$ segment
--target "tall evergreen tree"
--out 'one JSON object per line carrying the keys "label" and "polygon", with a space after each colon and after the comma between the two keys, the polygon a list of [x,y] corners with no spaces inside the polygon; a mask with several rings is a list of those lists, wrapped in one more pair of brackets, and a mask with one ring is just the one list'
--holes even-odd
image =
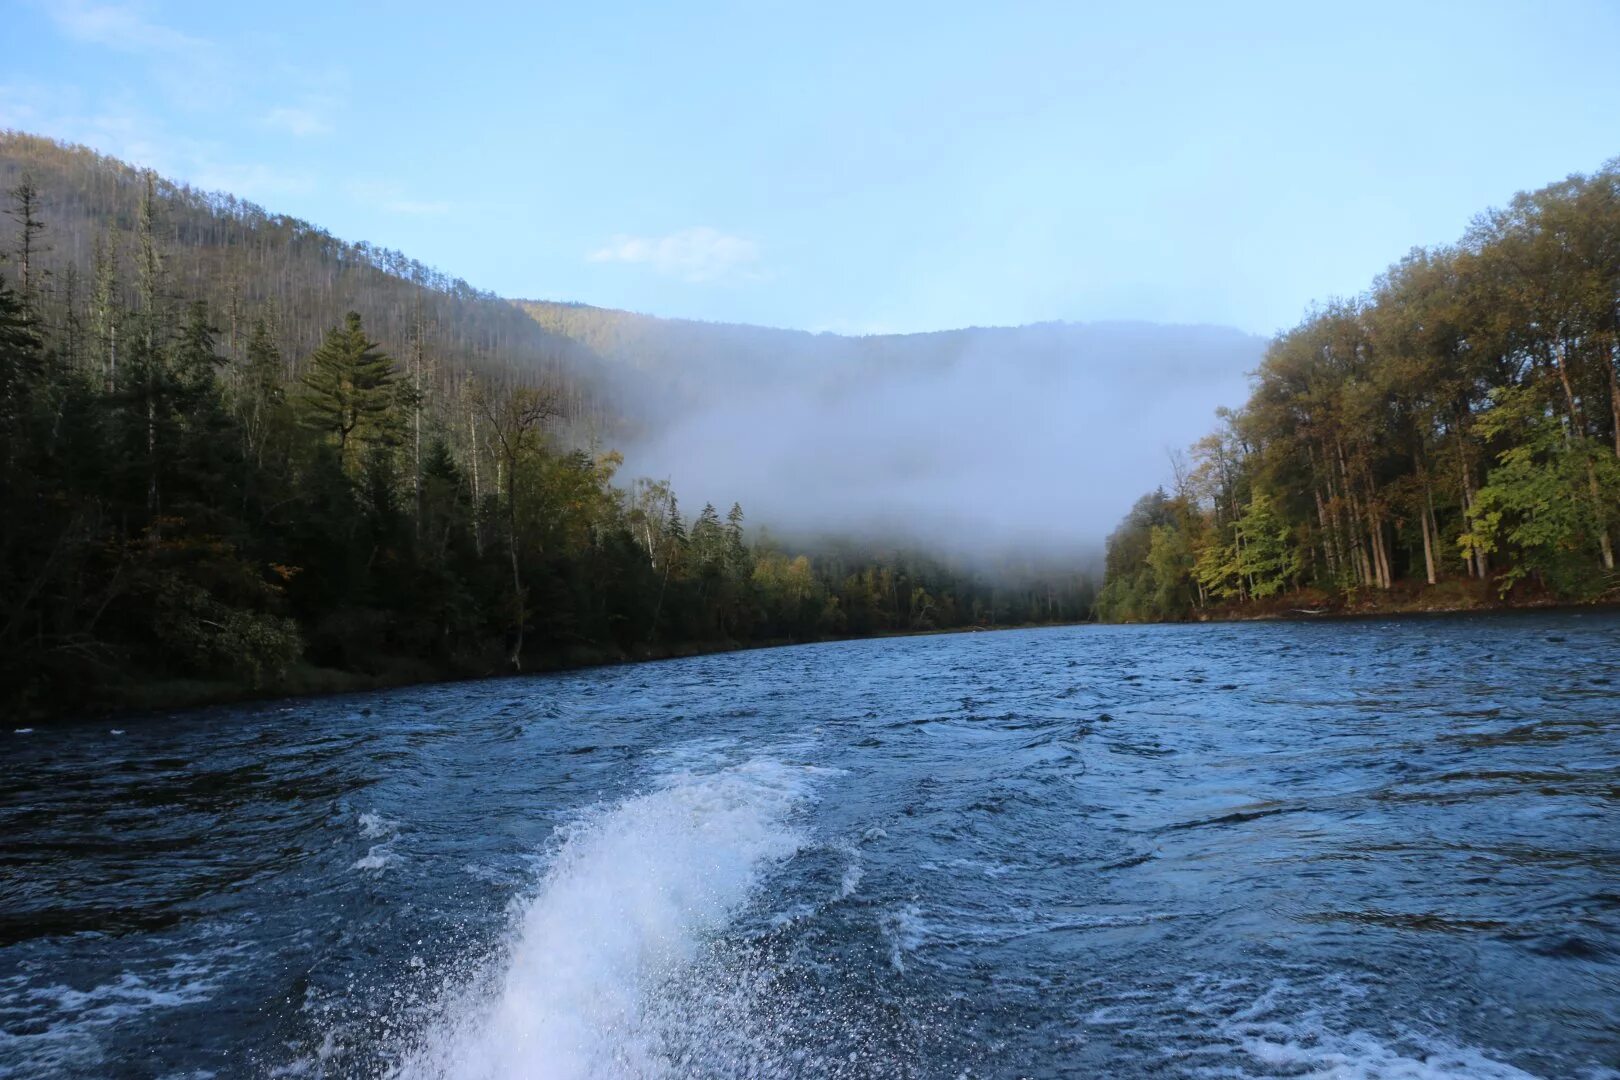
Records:
{"label": "tall evergreen tree", "polygon": [[329,330],[322,345],[310,357],[302,381],[305,391],[302,402],[306,424],[334,440],[346,467],[360,460],[357,451],[361,443],[392,441],[399,396],[393,360],[366,336],[360,314],[350,311],[343,325]]}

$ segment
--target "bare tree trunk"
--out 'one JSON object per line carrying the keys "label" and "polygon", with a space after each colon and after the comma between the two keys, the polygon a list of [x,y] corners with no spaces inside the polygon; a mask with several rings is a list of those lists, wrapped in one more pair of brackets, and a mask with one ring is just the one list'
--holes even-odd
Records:
{"label": "bare tree trunk", "polygon": [[[1603,501],[1594,463],[1586,453],[1586,434],[1584,418],[1573,389],[1568,367],[1567,344],[1561,341],[1553,353],[1555,365],[1565,396],[1570,427],[1568,435],[1584,457],[1592,508],[1597,520],[1601,560],[1605,570],[1614,570],[1614,556],[1608,529],[1606,509]],[[1610,364],[1610,378],[1615,378]]]}
{"label": "bare tree trunk", "polygon": [[1435,549],[1438,542],[1437,536],[1432,534],[1428,509],[1432,504],[1431,485],[1429,472],[1425,455],[1421,449],[1414,455],[1414,465],[1421,482],[1425,500],[1418,508],[1424,550],[1426,577],[1427,584],[1434,586],[1437,582]]}
{"label": "bare tree trunk", "polygon": [[1384,591],[1390,588],[1390,572],[1382,519],[1369,501],[1366,511],[1369,542],[1373,565],[1376,586]]}
{"label": "bare tree trunk", "polygon": [[[1419,506],[1419,516],[1423,539],[1427,585],[1435,585],[1437,581],[1435,554],[1435,541],[1431,534],[1431,523],[1429,513],[1429,505]],[[1428,480],[1425,473],[1424,480],[1426,500],[1432,505],[1432,500],[1429,495]]]}
{"label": "bare tree trunk", "polygon": [[[1458,427],[1458,454],[1461,471],[1463,506],[1465,517],[1469,516],[1473,507],[1475,490],[1471,466],[1464,442],[1462,425]],[[1470,575],[1481,580],[1487,579],[1489,575],[1488,558],[1483,552],[1475,550],[1468,560]]]}
{"label": "bare tree trunk", "polygon": [[1313,490],[1318,516],[1319,524],[1322,531],[1322,546],[1329,577],[1337,581],[1338,573],[1337,554],[1334,548],[1334,537],[1329,523],[1326,506],[1319,486]]}
{"label": "bare tree trunk", "polygon": [[420,305],[418,300],[415,340],[413,372],[413,474],[414,532],[417,541],[421,540],[422,500],[421,429],[422,411],[422,374],[423,350]]}
{"label": "bare tree trunk", "polygon": [[1620,379],[1615,368],[1620,364],[1620,335],[1610,332],[1610,355],[1607,367],[1615,455],[1620,459]]}
{"label": "bare tree trunk", "polygon": [[1336,448],[1342,486],[1348,505],[1348,515],[1351,525],[1349,533],[1353,557],[1359,573],[1360,583],[1365,586],[1372,586],[1375,580],[1373,568],[1366,545],[1362,526],[1363,514],[1345,458],[1342,441],[1336,438]]}
{"label": "bare tree trunk", "polygon": [[481,523],[481,495],[479,479],[479,459],[475,410],[468,408],[471,468],[473,528],[476,555],[482,559],[483,553],[483,541]]}
{"label": "bare tree trunk", "polygon": [[[509,554],[511,566],[513,589],[515,636],[510,660],[515,671],[521,671],[521,661],[526,625],[525,594],[521,577],[518,552],[517,523],[515,500],[515,485],[509,480],[507,496]],[[514,470],[508,470],[509,477]]]}

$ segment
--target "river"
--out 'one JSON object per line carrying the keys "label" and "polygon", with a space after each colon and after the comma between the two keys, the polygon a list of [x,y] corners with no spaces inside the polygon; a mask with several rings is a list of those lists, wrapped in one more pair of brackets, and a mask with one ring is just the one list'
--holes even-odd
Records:
{"label": "river", "polygon": [[825,644],[539,676],[84,723],[0,733],[0,1076],[13,1077],[1302,1077],[1620,1078],[1620,616],[1594,613],[1387,621],[1052,629]]}

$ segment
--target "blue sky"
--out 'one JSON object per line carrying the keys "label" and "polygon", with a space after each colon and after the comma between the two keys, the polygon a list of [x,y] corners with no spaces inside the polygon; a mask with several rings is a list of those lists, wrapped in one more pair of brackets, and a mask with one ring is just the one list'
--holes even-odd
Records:
{"label": "blue sky", "polygon": [[1620,1],[1288,4],[488,4],[3,0],[9,46],[0,79],[0,124],[74,141],[312,220],[344,238],[388,245],[504,295],[566,299],[677,316],[856,332],[1113,318],[1222,323],[1266,334],[1295,321],[1310,301],[1357,291],[1411,246],[1455,240],[1476,211],[1620,153]]}

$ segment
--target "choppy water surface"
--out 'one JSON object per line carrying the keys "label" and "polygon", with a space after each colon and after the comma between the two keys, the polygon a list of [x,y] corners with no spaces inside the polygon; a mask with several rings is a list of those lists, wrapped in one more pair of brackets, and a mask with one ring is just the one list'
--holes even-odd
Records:
{"label": "choppy water surface", "polygon": [[0,1076],[347,1077],[819,1076],[1620,1077],[1620,617],[1589,614],[1460,620],[1051,630],[822,645],[587,672],[306,701],[0,735]]}

